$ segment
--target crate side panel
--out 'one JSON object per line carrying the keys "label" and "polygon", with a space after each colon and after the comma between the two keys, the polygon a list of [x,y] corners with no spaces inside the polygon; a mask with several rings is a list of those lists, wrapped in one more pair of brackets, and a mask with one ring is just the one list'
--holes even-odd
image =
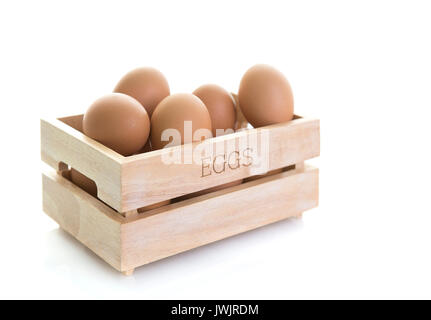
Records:
{"label": "crate side panel", "polygon": [[98,197],[116,210],[121,211],[121,157],[112,151],[93,140],[86,137],[81,133],[58,120],[50,121],[41,120],[41,150],[42,160],[48,164],[56,170],[59,170],[59,164],[62,162],[74,168],[93,180],[94,180],[98,188]]}
{"label": "crate side panel", "polygon": [[[277,169],[301,162],[319,155],[320,151],[319,120],[303,118],[287,123],[249,130],[209,140],[203,143],[208,143],[210,155],[198,156],[188,163],[184,163],[184,151],[191,146],[174,147],[175,152],[179,152],[182,162],[177,164],[166,162],[168,150],[160,150],[128,159],[123,163],[122,186],[123,211],[136,209],[148,205],[245,178],[266,172],[261,170],[266,166],[258,166],[266,161],[268,171]],[[195,144],[192,148],[202,148],[202,144]],[[171,159],[176,159],[172,150]]]}
{"label": "crate side panel", "polygon": [[302,119],[294,120],[299,124],[290,129],[289,127],[275,126],[273,131],[271,130],[270,156],[269,158],[271,170],[290,165],[300,163],[320,155],[320,121],[317,119],[310,119],[304,118]]}
{"label": "crate side panel", "polygon": [[318,169],[306,166],[305,168],[293,173],[287,172],[250,182],[231,188],[227,191],[216,192],[217,196],[211,196],[207,195],[185,201],[181,203],[170,205],[171,209],[127,223],[122,226],[122,243],[123,261],[122,268],[126,270],[222,239],[278,221],[301,213],[316,206],[318,202]]}
{"label": "crate side panel", "polygon": [[117,217],[118,214],[83,191],[64,178],[54,173],[45,173],[42,175],[43,187],[43,208],[46,214],[56,221],[60,226],[116,269],[120,271],[121,261],[121,246],[120,242],[121,236],[121,218]]}

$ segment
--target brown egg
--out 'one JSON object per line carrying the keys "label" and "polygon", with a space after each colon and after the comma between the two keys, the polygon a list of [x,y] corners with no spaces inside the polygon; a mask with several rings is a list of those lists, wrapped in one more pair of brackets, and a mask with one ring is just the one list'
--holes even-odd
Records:
{"label": "brown egg", "polygon": [[294,103],[292,91],[289,83],[282,73],[270,66],[266,65],[255,65],[245,73],[241,81],[238,93],[238,97],[241,110],[245,117],[253,127],[259,127],[292,120],[293,116]]}
{"label": "brown egg", "polygon": [[[212,133],[214,137],[217,136],[223,135],[225,130],[228,129],[234,130],[236,117],[235,110],[234,101],[230,93],[218,85],[208,84],[200,87],[193,92],[193,94],[200,98],[204,103],[210,113],[212,124]],[[216,133],[218,129],[219,134]]]}
{"label": "brown egg", "polygon": [[[161,149],[167,145],[171,146],[178,145],[195,141],[201,141],[202,135],[206,138],[212,137],[211,131],[212,129],[210,115],[205,105],[199,98],[192,94],[184,93],[179,93],[166,97],[156,108],[151,119],[151,143],[153,150]],[[173,129],[180,136],[171,136],[171,141],[163,141],[162,133],[167,129]],[[189,135],[184,132],[185,121],[191,121],[192,127]],[[194,137],[197,133],[201,137]],[[165,140],[169,138],[170,134],[168,134]]]}
{"label": "brown egg", "polygon": [[151,142],[149,138],[146,143],[136,154],[139,154],[148,152],[152,151],[151,144]]}
{"label": "brown egg", "polygon": [[82,189],[91,195],[95,197],[97,197],[97,187],[94,181],[90,179],[78,171],[72,168],[71,167],[70,175],[70,179],[74,184]]}
{"label": "brown egg", "polygon": [[133,70],[126,74],[119,82],[115,88],[114,92],[124,93],[138,100],[146,110],[150,117],[156,107],[164,98],[170,94],[170,89],[167,80],[161,72],[153,68],[145,67],[141,67]]}
{"label": "brown egg", "polygon": [[133,154],[137,152],[146,144],[150,130],[150,121],[147,113],[138,101],[127,95],[119,93],[111,93],[95,101],[86,112],[83,119],[83,130],[86,135],[96,140],[115,151],[125,156]]}

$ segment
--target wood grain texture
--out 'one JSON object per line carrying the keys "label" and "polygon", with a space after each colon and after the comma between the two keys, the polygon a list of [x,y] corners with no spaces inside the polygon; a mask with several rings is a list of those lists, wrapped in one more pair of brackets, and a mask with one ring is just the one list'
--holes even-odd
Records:
{"label": "wood grain texture", "polygon": [[[42,159],[56,170],[64,169],[63,162],[95,181],[98,189],[98,197],[119,212],[127,212],[157,203],[266,172],[254,164],[266,158],[268,171],[288,166],[318,156],[320,152],[320,125],[318,119],[295,117],[293,121],[255,129],[249,129],[231,134],[206,140],[202,143],[195,143],[124,157],[79,132],[82,121],[82,114],[53,121],[41,120],[41,135]],[[184,154],[194,153],[204,147],[208,149],[210,156],[197,156],[193,161],[177,163],[166,163],[165,158],[173,153],[179,154],[184,161]],[[253,164],[248,166],[246,152],[254,149]],[[220,160],[225,162],[222,172],[216,162]],[[236,168],[236,157],[241,158],[242,164]]]}
{"label": "wood grain texture", "polygon": [[[233,170],[227,166],[224,172],[217,174],[214,169],[203,168],[203,157],[200,161],[187,164],[167,164],[163,163],[163,157],[170,152],[177,152],[183,155],[186,146],[179,146],[167,149],[160,150],[124,158],[122,166],[122,210],[130,210],[162,201],[174,198],[255,175],[259,173],[254,166],[241,166]],[[278,124],[256,129],[251,129],[224,136],[214,138],[199,144],[194,143],[192,147],[197,148],[207,143],[212,154],[208,161],[205,165],[211,165],[216,157],[228,159],[235,151],[241,155],[248,147],[256,145],[251,141],[257,141],[257,149],[261,150],[265,136],[269,141],[264,143],[268,149],[268,171],[288,166],[318,156],[320,152],[320,143],[319,120],[300,118],[287,123]],[[205,169],[210,175],[202,176]],[[216,150],[226,150],[220,153]]]}
{"label": "wood grain texture", "polygon": [[[98,197],[117,210],[121,211],[121,162],[122,156],[107,148],[92,139],[87,137],[77,130],[59,120],[41,120],[41,159],[56,170],[62,170],[67,169],[64,165],[65,163],[95,181],[98,191]],[[82,115],[65,118],[72,124],[79,127],[79,121],[76,120],[80,118],[82,123]]]}
{"label": "wood grain texture", "polygon": [[77,115],[59,118],[58,120],[66,124],[82,133],[83,133],[83,120],[84,114],[81,114]]}
{"label": "wood grain texture", "polygon": [[170,205],[165,208],[157,209],[147,215],[133,219],[122,225],[122,269],[126,270],[219,240],[284,219],[301,215],[303,211],[313,208],[318,205],[318,169],[306,166],[305,168],[285,172],[188,200]]}
{"label": "wood grain texture", "polygon": [[47,215],[53,219],[65,230],[94,252],[113,267],[121,271],[121,224],[123,220],[120,215],[101,202],[77,187],[63,177],[55,173],[44,172],[42,176],[43,188],[43,209]]}
{"label": "wood grain texture", "polygon": [[131,274],[134,268],[166,257],[216,241],[290,217],[294,217],[318,205],[318,169],[307,166],[288,171],[183,201],[175,203],[139,214],[124,217],[100,201],[78,188],[60,174],[44,172],[43,177],[43,210],[64,229],[116,269],[126,274]]}

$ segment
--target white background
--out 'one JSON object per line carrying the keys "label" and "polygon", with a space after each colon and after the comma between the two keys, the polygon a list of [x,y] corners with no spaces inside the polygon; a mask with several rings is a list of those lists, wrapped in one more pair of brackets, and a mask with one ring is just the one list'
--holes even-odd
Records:
{"label": "white background", "polygon": [[[1,1],[0,6],[0,73],[1,147],[0,298],[431,298],[431,176],[430,172],[431,102],[431,11],[429,1],[174,1],[170,2],[46,1]],[[320,168],[320,206],[304,214],[303,220],[288,220],[139,268],[131,278],[122,276],[57,227],[41,210],[41,195],[39,118],[80,114],[98,97],[110,92],[123,74],[133,68],[148,65],[160,69],[168,79],[173,92],[191,92],[201,84],[213,82],[235,92],[243,73],[252,65],[263,62],[273,65],[286,75],[294,89],[296,113],[321,118],[321,156],[311,162]]]}

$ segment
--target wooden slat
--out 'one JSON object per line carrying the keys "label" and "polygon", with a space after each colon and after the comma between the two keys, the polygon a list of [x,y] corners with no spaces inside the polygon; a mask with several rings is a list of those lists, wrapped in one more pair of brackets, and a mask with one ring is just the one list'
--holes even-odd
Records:
{"label": "wooden slat", "polygon": [[317,206],[318,202],[318,169],[307,166],[305,168],[297,169],[264,178],[181,202],[169,205],[165,208],[156,209],[148,214],[122,225],[122,270],[130,270],[138,266],[216,241],[290,217],[298,216],[304,211]]}
{"label": "wooden slat", "polygon": [[[60,165],[64,163],[74,168],[93,180],[94,180],[98,188],[98,197],[120,212],[121,210],[121,162],[122,156],[109,149],[59,120],[46,121],[48,120],[41,120],[41,152],[42,160],[48,164],[56,170],[65,169]],[[69,121],[76,123],[73,118],[82,117],[82,114],[74,117],[69,117]]]}
{"label": "wooden slat", "polygon": [[[249,130],[211,139],[204,142],[210,144],[213,151],[213,156],[209,158],[202,158],[200,162],[188,164],[163,164],[163,155],[173,150],[182,154],[188,146],[180,146],[124,158],[122,172],[122,211],[130,210],[180,196],[238,180],[261,173],[253,166],[242,166],[236,169],[232,170],[227,167],[223,173],[217,174],[211,169],[211,175],[206,175],[209,171],[208,167],[202,168],[208,164],[219,154],[223,158],[223,153],[217,153],[215,146],[225,146],[225,150],[229,150],[228,145],[232,145],[236,147],[225,153],[228,159],[234,150],[242,154],[244,150],[251,146],[254,138],[258,141],[257,149],[262,150],[264,138],[268,137],[268,171],[288,166],[318,156],[320,152],[319,120],[300,118],[287,123],[278,124],[262,128]],[[192,148],[198,148],[198,144],[194,143]],[[241,145],[241,141],[248,141],[246,144]],[[244,157],[241,161],[247,162]]]}
{"label": "wooden slat", "polygon": [[113,267],[121,271],[121,224],[123,220],[120,215],[99,201],[80,189],[58,174],[45,172],[42,176],[43,186],[43,208],[46,214],[56,221],[61,227],[85,245]]}
{"label": "wooden slat", "polygon": [[136,267],[185,251],[250,230],[287,218],[299,216],[302,212],[318,205],[318,169],[307,166],[270,176],[218,191],[165,206],[140,214],[125,218],[103,203],[80,189],[59,174],[44,172],[43,177],[43,210],[64,229],[115,268],[129,275]]}
{"label": "wooden slat", "polygon": [[[220,159],[224,157],[234,159],[237,151],[242,157],[241,161],[248,164],[244,151],[250,147],[259,150],[258,155],[266,154],[262,150],[267,146],[268,171],[288,166],[318,156],[320,152],[319,120],[315,119],[295,117],[292,121],[256,129],[251,129],[207,140],[202,144],[197,143],[144,153],[128,157],[124,157],[79,132],[82,114],[53,121],[41,120],[41,137],[42,159],[57,170],[62,169],[60,164],[65,163],[94,180],[98,188],[98,197],[113,208],[122,213],[209,188],[263,173],[253,165],[249,166],[243,165],[236,169],[230,169],[228,165],[223,173],[217,173],[212,169],[208,171],[214,158]],[[208,146],[212,153],[211,157],[202,157],[191,163],[167,164],[162,161],[165,155],[177,151],[181,156],[188,150],[196,150],[204,145]],[[219,152],[221,146],[226,152]]]}
{"label": "wooden slat", "polygon": [[83,120],[84,114],[81,114],[77,115],[59,118],[60,121],[79,131],[79,132],[83,133]]}

